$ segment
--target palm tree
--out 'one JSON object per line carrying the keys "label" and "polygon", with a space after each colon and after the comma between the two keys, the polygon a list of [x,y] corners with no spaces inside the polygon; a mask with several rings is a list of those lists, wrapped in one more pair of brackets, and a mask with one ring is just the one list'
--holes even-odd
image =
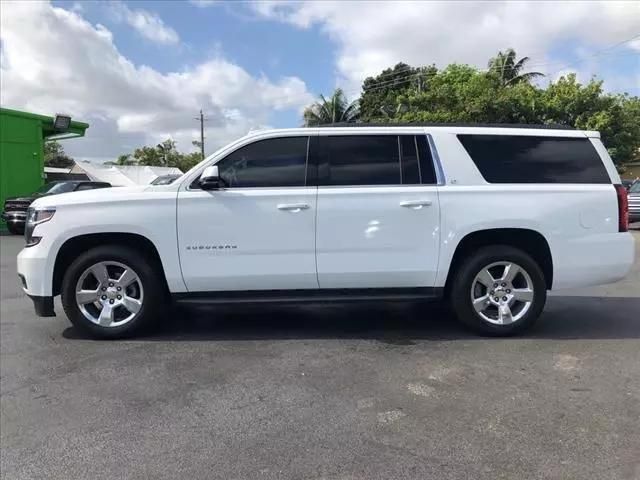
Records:
{"label": "palm tree", "polygon": [[528,82],[535,78],[544,76],[544,74],[537,72],[530,72],[522,73],[523,68],[530,58],[525,56],[516,62],[516,52],[510,48],[504,52],[500,51],[497,56],[491,59],[488,64],[490,70],[490,74],[497,76],[503,86],[524,82]]}
{"label": "palm tree", "polygon": [[303,116],[305,126],[315,126],[325,124],[344,122],[355,122],[359,116],[359,106],[357,101],[349,102],[340,88],[337,88],[329,99],[326,98],[322,95],[319,96],[319,100],[305,109]]}

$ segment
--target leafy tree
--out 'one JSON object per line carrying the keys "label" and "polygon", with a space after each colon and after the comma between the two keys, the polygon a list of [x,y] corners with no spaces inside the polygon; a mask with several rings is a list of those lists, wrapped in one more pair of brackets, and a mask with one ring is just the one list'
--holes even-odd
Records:
{"label": "leafy tree", "polygon": [[[508,63],[512,61],[520,69],[514,69],[518,74],[514,79],[503,82],[503,77],[492,71],[484,72],[467,65],[452,64],[441,70],[430,67],[428,72],[422,72],[405,64],[399,64],[375,77],[365,80],[360,101],[362,118],[369,122],[442,122],[559,124],[601,132],[602,139],[618,168],[623,168],[624,163],[640,158],[640,97],[604,93],[601,82],[594,79],[583,85],[577,82],[575,75],[569,75],[552,82],[544,89],[524,81],[533,77],[522,73],[522,61],[515,62],[515,56],[507,53],[497,57]],[[413,76],[403,76],[404,71]]]}
{"label": "leafy tree", "polygon": [[311,126],[342,122],[354,122],[358,119],[359,113],[358,101],[349,102],[345,96],[343,90],[339,88],[334,91],[332,96],[328,99],[321,95],[319,96],[319,100],[305,109],[303,115],[305,126]]}
{"label": "leafy tree", "polygon": [[62,145],[54,140],[52,141],[46,141],[44,144],[44,160],[45,166],[63,168],[71,168],[75,163],[73,159],[66,154]]}
{"label": "leafy tree", "polygon": [[112,161],[104,162],[105,165],[117,165],[121,166],[134,165],[136,164],[136,160],[132,159],[130,154],[122,154],[124,155],[119,155],[116,161]]}
{"label": "leafy tree", "polygon": [[602,87],[603,81],[593,79],[585,86],[577,82],[575,74],[569,74],[550,84],[548,88],[542,92],[543,103],[545,107],[544,118],[544,123],[555,123],[573,126],[580,129],[600,131],[603,143],[608,147],[609,153],[616,164],[620,165],[638,159],[640,144],[640,98],[629,96],[625,94],[605,94]]}
{"label": "leafy tree", "polygon": [[524,82],[528,83],[535,78],[544,76],[544,74],[537,72],[522,72],[522,71],[531,58],[525,56],[516,62],[516,52],[510,48],[503,53],[502,51],[498,52],[497,56],[489,60],[488,65],[490,75],[495,76],[499,81],[502,86],[511,85]]}
{"label": "leafy tree", "polygon": [[106,165],[133,165],[150,166],[175,167],[185,172],[194,166],[202,160],[200,152],[182,153],[177,150],[176,143],[173,139],[168,139],[154,146],[145,146],[138,148],[131,154],[120,155],[116,161],[109,162],[105,162]]}
{"label": "leafy tree", "polygon": [[398,63],[392,68],[383,70],[377,77],[369,77],[365,79],[362,87],[363,93],[360,102],[360,112],[362,121],[379,121],[383,119],[392,120],[394,116],[403,112],[406,106],[399,102],[398,95],[414,90],[419,92],[428,87],[430,77],[438,72],[435,66],[415,68],[403,63]]}

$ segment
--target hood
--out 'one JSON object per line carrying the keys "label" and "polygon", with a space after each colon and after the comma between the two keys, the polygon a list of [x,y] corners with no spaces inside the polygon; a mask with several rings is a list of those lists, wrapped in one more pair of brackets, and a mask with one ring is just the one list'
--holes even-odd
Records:
{"label": "hood", "polygon": [[149,187],[146,185],[141,186],[100,188],[76,192],[72,192],[39,197],[32,203],[32,207],[42,208],[81,204],[102,203],[116,201],[121,201],[135,198],[137,195],[145,191]]}
{"label": "hood", "polygon": [[25,202],[29,201],[29,202],[34,200],[35,196],[24,196],[22,197],[8,197],[5,199],[5,203],[7,201],[14,201]]}

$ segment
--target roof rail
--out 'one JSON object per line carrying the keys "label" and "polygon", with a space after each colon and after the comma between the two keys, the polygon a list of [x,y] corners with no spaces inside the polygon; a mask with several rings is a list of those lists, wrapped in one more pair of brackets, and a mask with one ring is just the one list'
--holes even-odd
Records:
{"label": "roof rail", "polygon": [[510,128],[535,129],[575,130],[575,128],[567,125],[553,124],[518,124],[504,123],[500,124],[494,123],[439,123],[433,122],[391,123],[368,123],[360,122],[356,123],[342,122],[338,123],[325,124],[314,126],[319,128],[342,127],[358,128],[359,127],[472,127],[495,128]]}

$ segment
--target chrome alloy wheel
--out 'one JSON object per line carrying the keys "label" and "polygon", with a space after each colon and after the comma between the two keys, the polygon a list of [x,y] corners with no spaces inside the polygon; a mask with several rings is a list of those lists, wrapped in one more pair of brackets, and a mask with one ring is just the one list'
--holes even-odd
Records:
{"label": "chrome alloy wheel", "polygon": [[529,274],[520,266],[512,262],[505,261],[492,263],[481,269],[472,283],[471,290],[471,300],[476,313],[483,319],[493,324],[500,325],[507,325],[512,324],[524,317],[533,304],[534,294],[533,282]]}
{"label": "chrome alloy wheel", "polygon": [[75,294],[76,303],[79,309],[88,320],[102,327],[119,327],[132,320],[143,306],[143,287],[140,278],[132,268],[122,263],[111,261],[102,261],[91,266],[85,270],[79,278],[76,285]]}

